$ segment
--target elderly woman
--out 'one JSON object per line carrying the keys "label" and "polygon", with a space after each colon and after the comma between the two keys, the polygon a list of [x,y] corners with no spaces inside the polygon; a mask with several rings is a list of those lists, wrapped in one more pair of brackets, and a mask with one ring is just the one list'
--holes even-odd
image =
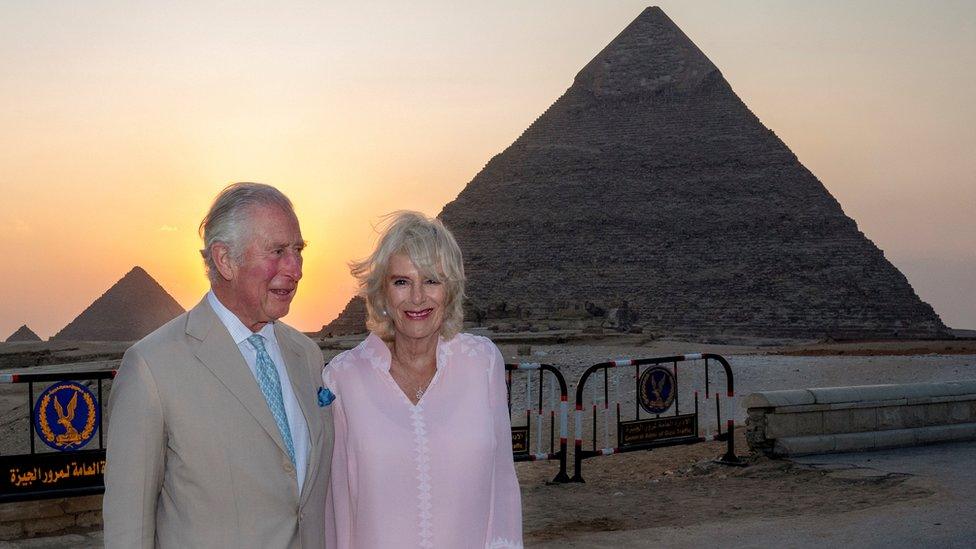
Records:
{"label": "elderly woman", "polygon": [[459,332],[463,320],[464,276],[461,251],[450,232],[439,221],[415,212],[392,213],[375,250],[367,259],[350,265],[367,303],[369,336],[357,347],[334,358],[322,373],[328,401],[334,396],[335,442],[327,517],[328,546],[343,548],[499,548],[522,547],[520,493],[513,462],[503,357],[489,339]]}

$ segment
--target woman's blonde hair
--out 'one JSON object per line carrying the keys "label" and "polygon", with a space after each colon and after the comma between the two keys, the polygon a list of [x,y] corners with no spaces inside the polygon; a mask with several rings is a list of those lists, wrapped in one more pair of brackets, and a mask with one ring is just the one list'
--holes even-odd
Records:
{"label": "woman's blonde hair", "polygon": [[465,280],[462,253],[452,234],[439,220],[414,211],[395,211],[382,218],[380,236],[376,247],[370,255],[363,260],[350,262],[350,271],[359,282],[359,293],[365,300],[367,308],[367,328],[387,341],[394,337],[394,324],[387,311],[384,289],[389,273],[390,258],[399,253],[406,254],[424,277],[437,281],[445,285],[446,295],[444,306],[444,319],[439,335],[449,340],[461,330],[463,323],[464,284]]}

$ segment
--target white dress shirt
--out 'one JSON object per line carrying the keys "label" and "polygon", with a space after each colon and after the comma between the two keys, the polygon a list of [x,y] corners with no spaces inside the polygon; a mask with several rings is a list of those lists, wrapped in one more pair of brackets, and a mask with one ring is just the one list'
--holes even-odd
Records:
{"label": "white dress shirt", "polygon": [[[294,446],[298,489],[300,494],[307,467],[309,447],[309,436],[307,424],[296,397],[286,369],[281,351],[275,336],[273,323],[269,323],[256,333],[264,337],[266,349],[274,363],[280,380],[283,402]],[[239,349],[257,383],[257,372],[256,368],[257,350],[246,340],[254,333],[241,322],[239,318],[222,304],[211,290],[207,295],[207,300],[218,317],[228,330]]]}

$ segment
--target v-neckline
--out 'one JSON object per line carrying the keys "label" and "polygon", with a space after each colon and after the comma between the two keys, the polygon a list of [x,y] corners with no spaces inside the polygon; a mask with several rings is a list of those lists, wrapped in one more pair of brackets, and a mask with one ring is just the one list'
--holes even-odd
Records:
{"label": "v-neckline", "polygon": [[439,336],[435,351],[435,372],[423,393],[416,403],[412,402],[406,393],[393,377],[390,371],[392,366],[393,355],[391,349],[384,341],[380,340],[380,343],[387,353],[387,360],[386,367],[381,369],[385,378],[406,405],[411,409],[415,409],[419,410],[437,383],[442,373],[444,364],[441,359],[441,346],[445,343]]}
{"label": "v-neckline", "polygon": [[396,392],[401,396],[403,400],[410,408],[419,409],[434,387],[441,374],[442,369],[438,363],[435,372],[423,393],[416,403],[412,402],[406,392],[400,386],[393,377],[388,368],[386,371],[386,377],[388,378]]}

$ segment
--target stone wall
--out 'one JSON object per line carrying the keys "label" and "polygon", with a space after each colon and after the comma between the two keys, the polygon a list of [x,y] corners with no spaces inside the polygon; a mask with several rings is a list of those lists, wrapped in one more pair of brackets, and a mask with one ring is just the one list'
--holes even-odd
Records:
{"label": "stone wall", "polygon": [[972,381],[824,388],[760,392],[749,395],[742,403],[747,410],[747,440],[752,451],[774,456],[784,456],[880,449],[959,440],[976,440],[976,379]]}
{"label": "stone wall", "polygon": [[101,507],[102,503],[102,495],[86,496],[0,504],[0,540],[10,540],[53,535],[71,532],[82,532],[100,529],[102,525]]}

